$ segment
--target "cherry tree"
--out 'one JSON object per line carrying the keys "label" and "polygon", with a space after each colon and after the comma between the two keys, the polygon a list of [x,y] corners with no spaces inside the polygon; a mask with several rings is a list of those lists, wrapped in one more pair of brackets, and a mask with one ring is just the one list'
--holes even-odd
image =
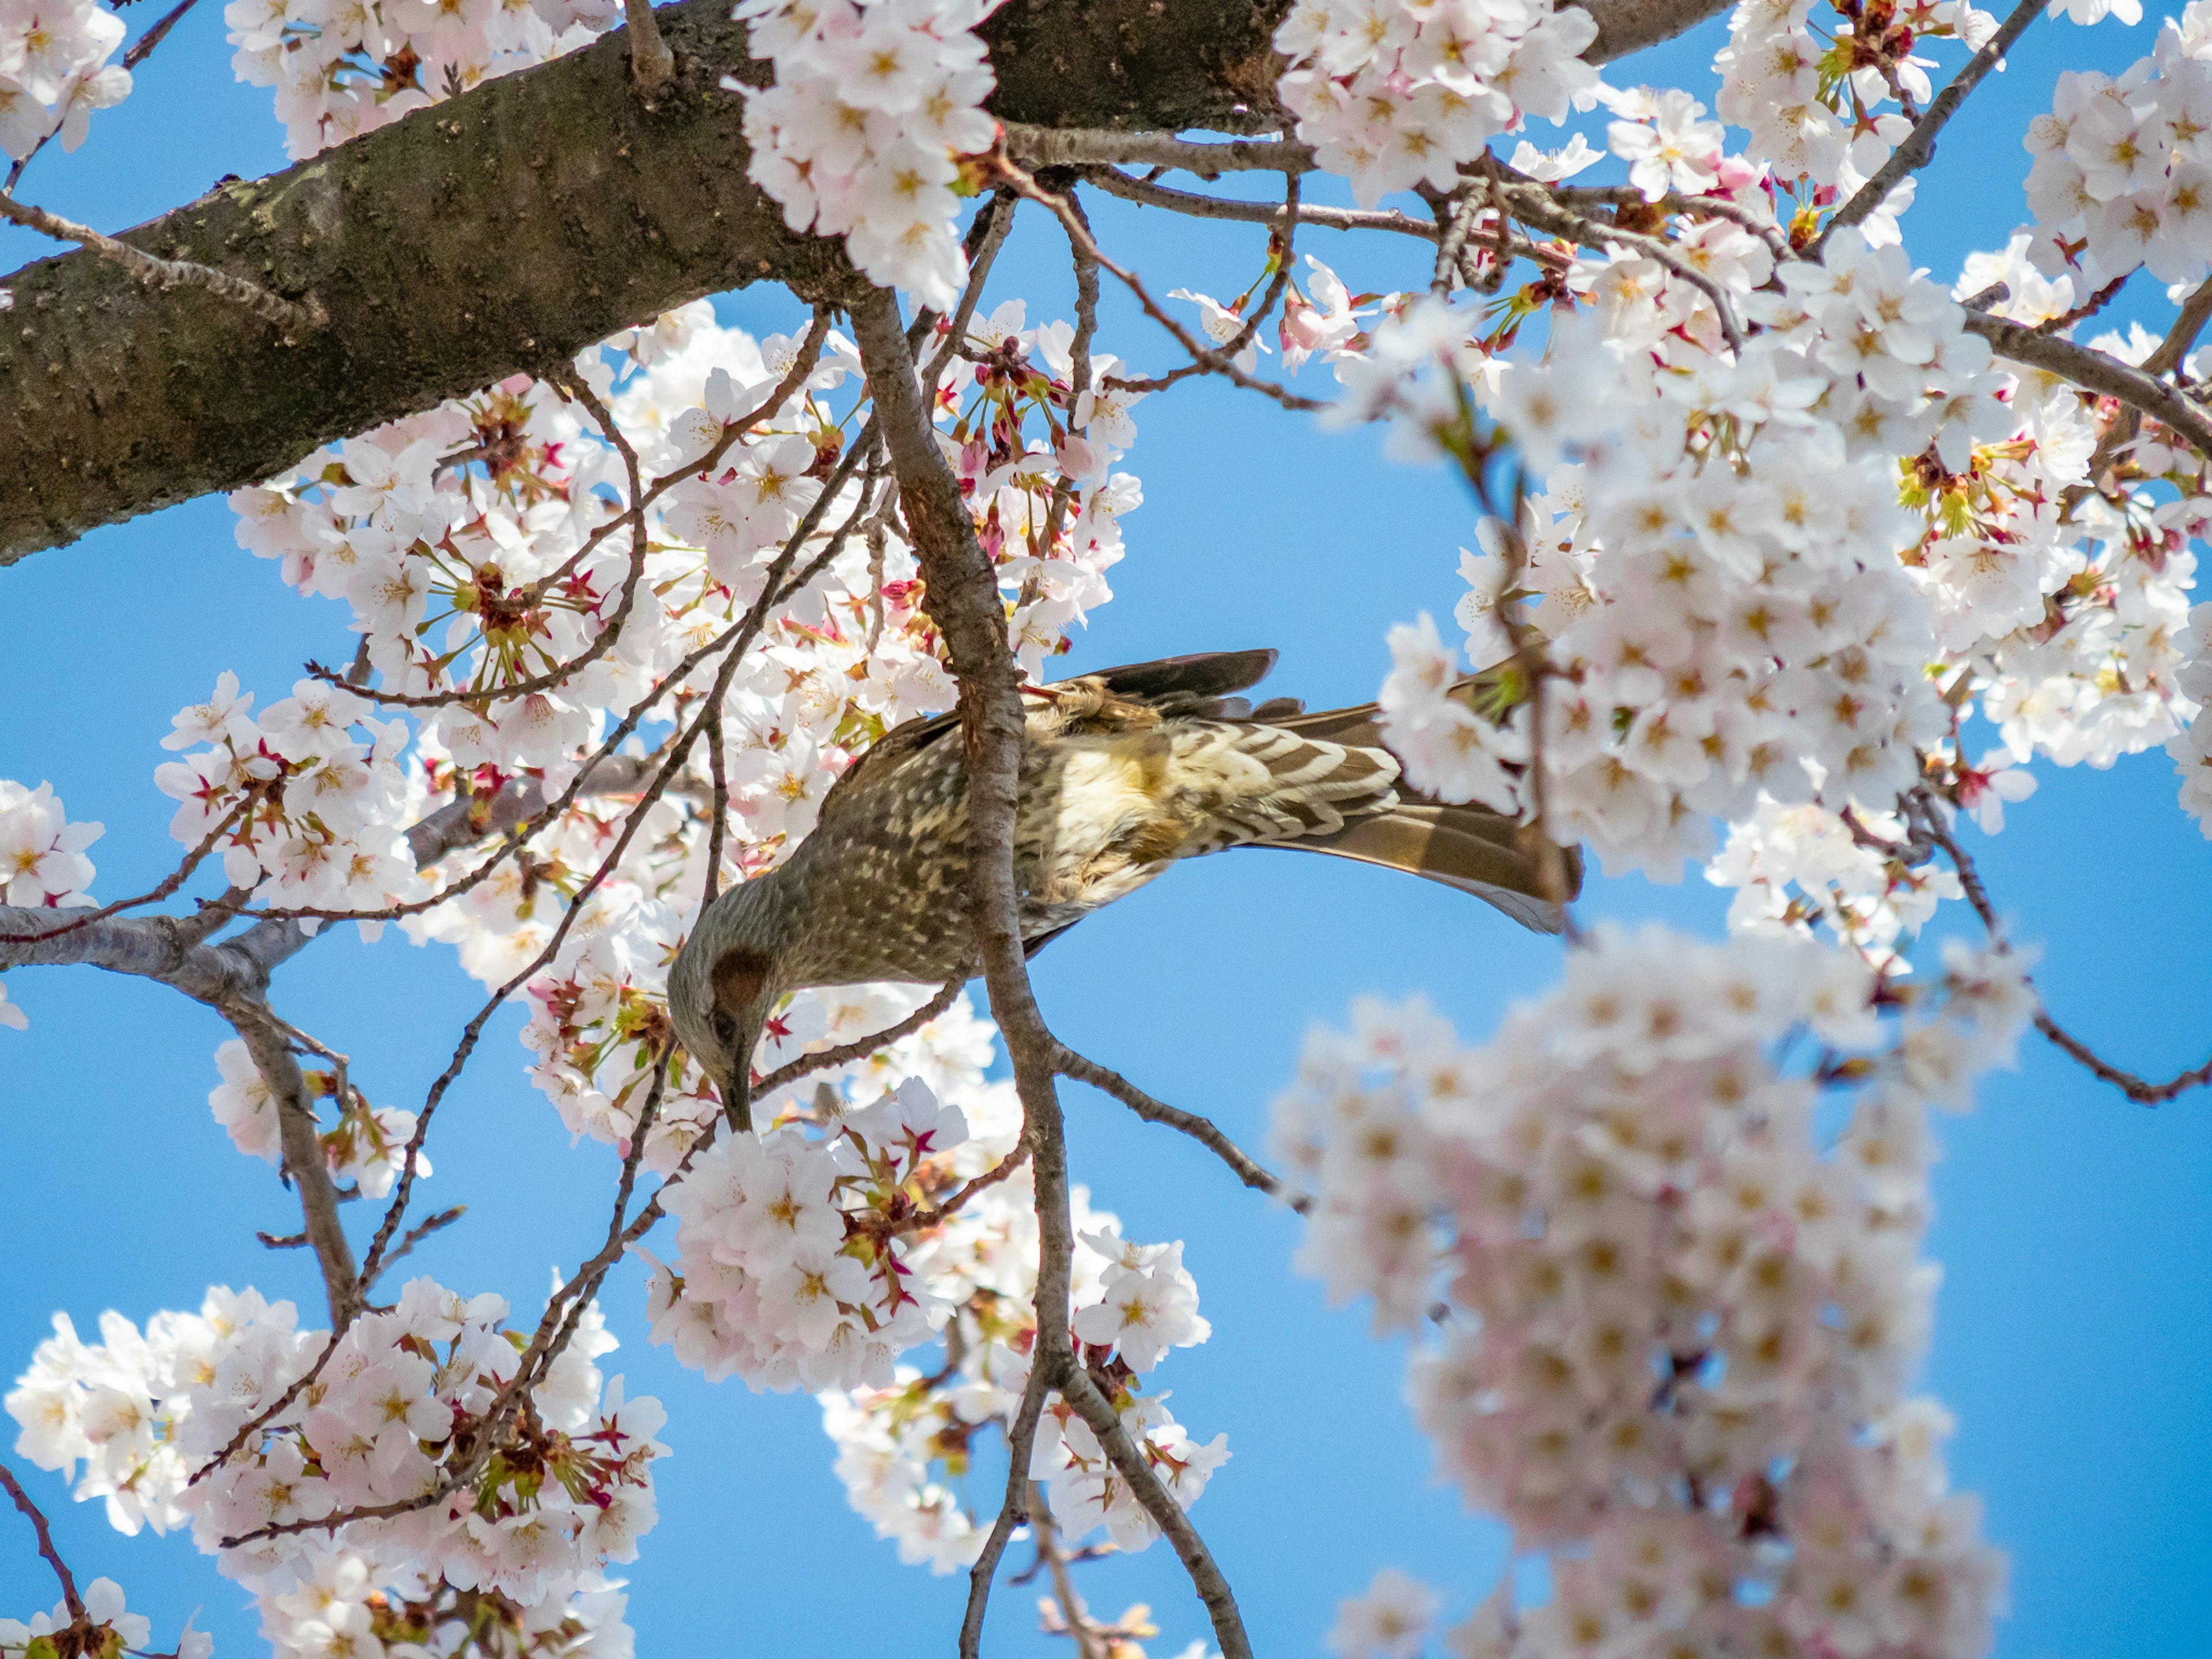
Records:
{"label": "cherry tree", "polygon": [[[242,556],[349,617],[356,654],[269,686],[225,674],[159,736],[176,868],[146,894],[95,896],[98,826],[68,817],[65,780],[0,781],[0,1024],[35,1019],[45,972],[90,966],[150,980],[215,1011],[234,1032],[204,1064],[216,1123],[290,1187],[322,1304],[224,1286],[143,1321],[70,1309],[13,1370],[10,1492],[60,1593],[0,1608],[7,1654],[206,1653],[204,1636],[151,1630],[108,1578],[79,1588],[32,1490],[52,1470],[123,1529],[186,1533],[291,1656],[629,1653],[620,1566],[653,1546],[655,1465],[683,1429],[606,1373],[602,1286],[639,1257],[652,1340],[708,1378],[818,1398],[830,1473],[903,1563],[970,1582],[957,1650],[974,1655],[1004,1554],[1019,1535],[1051,1571],[1049,1624],[1086,1655],[1135,1653],[1145,1620],[1091,1612],[1071,1569],[1101,1549],[1171,1551],[1228,1659],[1253,1650],[1199,1503],[1231,1451],[1198,1401],[1164,1403],[1177,1353],[1211,1334],[1180,1241],[1133,1237],[1066,1156],[1058,1081],[1083,1081],[1218,1154],[1218,1171],[1304,1217],[1295,1267],[1410,1344],[1407,1391],[1442,1474],[1551,1566],[1544,1597],[1384,1573],[1345,1590],[1333,1650],[1369,1656],[1979,1656],[2005,1573],[1942,1457],[1948,1414],[1911,1386],[1930,1326],[1929,1124],[2033,1033],[2137,1103],[2212,1081],[2212,1066],[2148,1080],[2082,1044],[2044,1004],[1961,836],[2032,794],[2028,762],[2094,766],[2163,744],[2186,811],[2212,834],[2212,606],[2190,607],[2212,439],[2198,333],[2212,313],[2212,5],[2194,0],[2126,74],[2062,74],[2017,161],[2033,221],[1946,282],[1915,264],[1911,207],[1941,132],[2027,29],[2091,27],[2123,4],[1740,0],[1703,85],[1640,85],[1633,54],[1723,11],[1719,0],[719,1],[231,0],[236,75],[270,89],[295,165],[111,237],[32,199],[193,0],[137,38],[100,0],[0,0],[0,216],[76,246],[0,284],[5,560],[189,495],[227,491]],[[1573,846],[1599,869],[1732,889],[1726,938],[1568,924],[1558,980],[1479,1041],[1419,1006],[1361,1001],[1289,1056],[1267,1146],[1252,1150],[1056,1037],[1024,964],[1012,854],[1023,703],[1111,593],[1150,400],[1201,375],[1232,383],[1265,422],[1367,426],[1469,509],[1455,614],[1405,617],[1376,697],[1409,784],[1519,818],[1565,903]],[[902,720],[958,710],[973,802],[969,904],[984,989],[883,983],[794,994],[755,1050],[751,1128],[739,1129],[670,1024],[667,969],[704,902],[783,860],[842,770]],[[564,1131],[620,1154],[602,1242],[550,1296],[404,1273],[471,1178],[434,1148],[441,1108],[501,1008],[521,1002],[527,1074]],[[283,964],[343,927],[452,952],[485,990],[428,1091],[404,1103],[285,1009]],[[1085,210],[1103,198],[1250,227],[1250,283],[1223,298],[1117,252]],[[1078,297],[1066,317],[992,283],[1017,218],[1063,245]],[[791,327],[758,337],[719,323],[704,296],[757,282],[788,290]],[[2080,337],[2128,286],[2166,292],[2165,333]],[[1412,292],[1367,289],[1369,249],[1413,240],[1430,279]],[[1947,900],[1980,919],[1983,943],[1914,949]],[[1102,338],[1109,284],[1160,332]],[[1571,182],[1610,154],[1626,184]]]}

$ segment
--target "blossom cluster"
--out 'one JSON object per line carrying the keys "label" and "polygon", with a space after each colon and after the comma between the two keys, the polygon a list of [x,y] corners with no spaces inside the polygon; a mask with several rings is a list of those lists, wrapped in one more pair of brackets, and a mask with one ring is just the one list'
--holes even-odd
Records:
{"label": "blossom cluster", "polygon": [[301,159],[466,90],[482,82],[575,50],[611,27],[622,13],[617,0],[537,0],[512,4],[489,0],[231,0],[224,9],[239,81],[276,88],[276,115],[286,129],[288,152]]}
{"label": "blossom cluster", "polygon": [[756,1389],[842,1389],[889,1383],[896,1356],[931,1336],[934,1310],[905,1261],[902,1223],[932,1212],[924,1166],[968,1138],[960,1109],[943,1108],[929,1086],[912,1079],[872,1105],[839,1114],[829,1135],[816,1139],[793,1122],[765,1134],[734,1131],[698,1155],[665,1205],[678,1224],[675,1267],[657,1264],[649,1292],[653,1340],[674,1344],[678,1358],[715,1380],[735,1373]]}
{"label": "blossom cluster", "polygon": [[[2009,1060],[2033,1006],[2021,957],[1948,946],[1942,969],[1887,1030],[1875,1015],[1878,981],[1850,957],[1780,939],[1705,945],[1654,927],[1635,936],[1607,927],[1570,957],[1559,990],[1512,1009],[1491,1043],[1469,1049],[1425,1006],[1356,1005],[1351,1032],[1316,1031],[1275,1115],[1275,1149],[1317,1199],[1298,1260],[1340,1301],[1370,1296],[1378,1328],[1417,1330],[1441,1296],[1436,1336],[1415,1349],[1408,1390],[1443,1475],[1511,1524],[1522,1547],[1554,1550],[1551,1603],[1518,1616],[1506,1600],[1480,1613],[1456,1650],[1513,1656],[1730,1650],[1970,1656],[1984,1651],[2002,1564],[1978,1539],[1974,1501],[1948,1492],[1937,1449],[1949,1419],[1905,1386],[1924,1345],[1936,1271],[1916,1255],[1928,1220],[1929,1109],[1966,1106],[1976,1071]],[[1833,1136],[1820,1097],[1848,1088],[1847,1122]],[[1792,1066],[1785,1050],[1802,1030],[1822,1051]]]}
{"label": "blossom cluster", "polygon": [[[523,1346],[504,1328],[508,1304],[496,1295],[468,1298],[417,1278],[389,1310],[364,1312],[338,1335],[300,1330],[294,1305],[217,1287],[196,1315],[164,1311],[141,1330],[113,1311],[101,1316],[101,1343],[85,1344],[64,1314],[4,1403],[21,1429],[15,1449],[40,1467],[70,1474],[83,1461],[77,1498],[104,1497],[110,1521],[124,1532],[190,1526],[197,1545],[259,1597],[265,1626],[280,1656],[376,1651],[370,1641],[400,1639],[410,1618],[426,1622],[416,1641],[451,1615],[456,1591],[528,1640],[516,1652],[562,1650],[546,1633],[600,1632],[605,1659],[621,1659],[618,1606],[599,1568],[629,1559],[654,1518],[651,1468],[664,1413],[650,1397],[625,1400],[620,1377],[605,1382],[592,1358],[615,1346],[593,1305],[580,1319],[574,1340],[522,1387]],[[471,1453],[496,1418],[507,1425],[501,1450],[489,1459]],[[426,1646],[451,1653],[468,1633],[464,1628]]]}
{"label": "blossom cluster", "polygon": [[2212,266],[2212,4],[2193,0],[2179,20],[2167,18],[2153,52],[2116,77],[2090,70],[2059,74],[2051,112],[2031,121],[2021,142],[2034,158],[2025,188],[2035,223],[2031,256],[2045,275],[2073,275],[2085,294],[2144,266],[2161,282],[2199,283]]}
{"label": "blossom cluster", "polygon": [[1595,37],[1596,25],[1582,8],[1540,0],[1447,0],[1347,4],[1340,0],[1299,0],[1275,33],[1274,45],[1292,64],[1278,82],[1278,94],[1324,170],[1346,177],[1362,206],[1372,206],[1385,194],[1425,183],[1441,191],[1456,186],[1460,165],[1482,157],[1489,141],[1532,115],[1563,121],[1571,106],[1586,107],[1598,76],[1579,56]]}
{"label": "blossom cluster", "polygon": [[[929,1376],[902,1365],[887,1384],[823,1394],[825,1427],[840,1449],[836,1467],[854,1507],[899,1547],[901,1559],[945,1574],[973,1564],[987,1533],[935,1471],[957,1475],[969,1466],[971,1443],[987,1425],[1009,1432],[1028,1379],[1036,1337],[1034,1303],[1039,1244],[1027,1166],[975,1194],[941,1224],[920,1236],[908,1256],[919,1287],[935,1292],[945,1309],[945,1368]],[[1144,1395],[1141,1381],[1172,1348],[1203,1342],[1210,1334],[1178,1243],[1147,1247],[1123,1239],[1115,1217],[1091,1208],[1085,1188],[1073,1188],[1072,1337],[1094,1376],[1110,1381],[1109,1401],[1155,1479],[1187,1509],[1229,1455],[1225,1434],[1201,1444],[1165,1408],[1165,1394]],[[1056,1531],[1073,1541],[1103,1526],[1119,1549],[1141,1550],[1158,1536],[1157,1526],[1085,1420],[1055,1392],[1048,1395],[1028,1472],[1045,1489]],[[1019,1115],[1009,1101],[981,1142],[1003,1157],[1014,1147]],[[973,1141],[954,1175],[981,1163]]]}
{"label": "blossom cluster", "polygon": [[[1915,110],[1926,109],[1933,90],[1927,71],[1934,61],[1913,54],[1915,44],[1950,36],[1977,50],[1996,30],[1996,19],[1964,0],[1936,0],[1936,4],[1838,6],[1815,22],[1814,0],[1741,0],[1731,15],[1729,44],[1715,56],[1720,116],[1747,132],[1747,158],[1771,167],[1782,182],[1808,186],[1806,207],[1850,195],[1877,172],[1914,125],[1900,104],[1908,96]],[[1911,202],[1914,182],[1908,178],[1891,194],[1892,214]]]}
{"label": "blossom cluster", "polygon": [[[772,865],[812,824],[814,807],[851,756],[900,720],[951,706],[953,689],[920,600],[914,556],[868,478],[848,479],[825,498],[851,413],[826,401],[857,366],[851,343],[836,336],[785,401],[772,396],[797,363],[798,341],[721,329],[701,304],[579,360],[654,486],[633,540],[625,465],[614,446],[549,385],[521,379],[318,453],[286,479],[234,495],[241,543],[279,563],[291,586],[347,603],[378,693],[428,697],[415,738],[421,783],[404,811],[416,816],[526,775],[555,792],[574,781],[613,714],[671,692],[690,717],[717,665],[681,666],[763,605],[763,635],[727,683],[722,729],[732,815],[725,878]],[[1139,500],[1135,480],[1111,465],[1136,435],[1127,395],[1073,388],[1070,327],[1024,328],[1018,302],[975,324],[964,344],[983,362],[950,361],[936,400],[948,448],[1013,605],[1009,633],[1034,669],[1109,592],[1102,573],[1121,556],[1118,517]],[[408,929],[456,944],[470,972],[496,983],[535,957],[599,860],[629,803],[615,791],[580,796],[514,859]],[[628,962],[582,963],[585,974],[649,963],[666,946],[704,878],[706,755],[695,747],[686,780],[653,808],[623,867],[593,886],[571,949],[615,933],[631,941]],[[251,774],[204,794],[189,829],[237,804]],[[769,572],[804,567],[766,596]],[[581,1035],[573,1019],[559,1025],[564,1051]],[[1099,352],[1091,368],[1102,381],[1116,362]]]}
{"label": "blossom cluster", "polygon": [[[416,872],[403,828],[419,814],[420,794],[398,762],[410,735],[404,720],[376,720],[365,701],[343,687],[310,678],[296,681],[293,695],[252,715],[253,693],[241,693],[236,676],[225,671],[208,701],[180,710],[161,746],[186,753],[155,769],[156,787],[179,803],[170,825],[172,837],[190,848],[216,836],[225,875],[233,888],[277,905],[377,909],[420,896],[426,890]],[[374,938],[380,924],[370,919],[359,924],[365,937]]]}
{"label": "blossom cluster", "polygon": [[[1532,499],[1519,555],[1468,561],[1474,587],[1489,597],[1476,649],[1495,659],[1526,629],[1557,671],[1543,697],[1546,811],[1561,842],[1588,839],[1609,866],[1629,862],[1668,877],[1711,852],[1709,819],[1744,817],[1765,798],[1887,810],[1920,775],[1915,747],[1947,733],[1949,713],[1921,672],[1934,651],[1927,609],[1895,553],[1912,532],[1886,479],[1891,453],[1957,446],[1962,463],[1976,438],[2011,425],[1983,344],[1959,333],[1957,307],[1887,250],[1841,233],[1823,265],[1789,264],[1765,313],[1772,325],[1732,362],[1700,356],[1691,374],[1657,374],[1646,355],[1615,356],[1622,328],[1556,330],[1550,363],[1507,368],[1490,406],[1535,465],[1554,464],[1571,442],[1590,455],[1559,496]],[[1420,787],[1514,811],[1529,741],[1526,701],[1502,723],[1467,706],[1453,654],[1426,622],[1393,635],[1394,670],[1382,695],[1388,731]],[[1519,611],[1538,597],[1560,617],[1556,636]],[[1577,386],[1571,402],[1553,389],[1562,379]]]}
{"label": "blossom cluster", "polygon": [[132,87],[130,70],[106,61],[125,37],[125,24],[100,0],[5,0],[0,6],[0,150],[21,163],[48,139],[58,137],[64,150],[73,152],[84,142],[91,112],[118,104]]}
{"label": "blossom cluster", "polygon": [[941,313],[951,312],[967,276],[967,262],[953,228],[960,202],[961,157],[989,149],[998,125],[981,107],[996,83],[984,45],[975,32],[999,0],[740,0],[734,15],[750,23],[749,47],[775,63],[774,84],[760,89],[725,82],[744,95],[750,177],[781,204],[793,230],[843,238],[853,263],[877,283],[905,290]]}
{"label": "blossom cluster", "polygon": [[[654,1261],[649,1296],[653,1339],[711,1379],[737,1375],[755,1389],[817,1390],[851,1502],[908,1561],[950,1572],[972,1563],[985,1534],[932,1465],[966,1466],[968,1444],[986,1425],[1010,1431],[1034,1352],[1037,1233],[1028,1170],[1015,1156],[1021,1114],[1008,1085],[981,1085],[978,1047],[936,1066],[939,1086],[901,1071],[927,1061],[932,1024],[830,1085],[804,1109],[792,1098],[777,1128],[724,1136],[696,1155],[665,1202],[678,1224],[675,1262]],[[1071,1335],[1121,1388],[1116,1407],[1150,1466],[1186,1506],[1227,1455],[1225,1437],[1200,1446],[1138,1382],[1173,1348],[1204,1341],[1209,1332],[1179,1244],[1134,1244],[1077,1188]],[[1055,1396],[1033,1448],[1032,1474],[1048,1486],[1056,1526],[1073,1538],[1104,1525],[1122,1548],[1142,1548],[1158,1532],[1083,1420]],[[941,1338],[949,1363],[931,1378],[896,1362],[908,1349]],[[939,1087],[958,1091],[971,1112],[940,1103]]]}

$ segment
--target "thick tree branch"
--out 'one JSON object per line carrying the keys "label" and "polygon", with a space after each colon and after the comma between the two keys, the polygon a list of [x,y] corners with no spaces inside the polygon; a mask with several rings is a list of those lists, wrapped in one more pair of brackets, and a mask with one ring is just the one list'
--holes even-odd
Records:
{"label": "thick tree branch", "polygon": [[[313,296],[330,324],[291,344],[260,318],[199,289],[149,289],[97,253],[76,252],[29,265],[5,281],[15,301],[0,347],[0,447],[12,465],[0,506],[0,563],[171,502],[275,477],[317,446],[568,357],[605,336],[700,296],[768,279],[811,299],[851,300],[860,289],[836,243],[790,232],[778,207],[748,181],[738,100],[720,85],[723,74],[765,83],[726,0],[686,0],[651,15],[676,72],[653,97],[635,94],[628,29],[557,61],[494,81],[263,179],[233,183],[114,240],[144,253],[223,271],[293,305]],[[1273,131],[1281,125],[1272,35],[1290,0],[1012,0],[981,26],[999,82],[992,112],[1022,126],[1146,132]],[[1595,62],[1686,30],[1719,9],[1718,0],[1598,0]]]}

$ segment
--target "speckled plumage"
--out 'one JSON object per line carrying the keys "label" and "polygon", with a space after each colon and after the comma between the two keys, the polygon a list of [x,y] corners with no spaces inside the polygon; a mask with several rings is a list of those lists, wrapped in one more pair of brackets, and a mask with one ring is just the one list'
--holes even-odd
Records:
{"label": "speckled plumage", "polygon": [[[1398,763],[1381,744],[1371,707],[1308,715],[1286,700],[1251,710],[1227,696],[1259,680],[1274,653],[1250,651],[1137,665],[1048,687],[1033,699],[1022,761],[1015,859],[1024,936],[1031,947],[1164,872],[1173,861],[1246,844],[1322,851],[1409,870],[1486,898],[1531,927],[1557,929],[1557,908],[1537,898],[1534,865],[1513,823],[1479,808],[1440,806],[1398,788]],[[879,739],[824,797],[816,827],[780,868],[722,894],[702,917],[670,975],[671,1009],[680,1036],[728,1089],[742,1073],[761,1020],[775,998],[797,987],[890,980],[942,983],[974,971],[968,908],[966,780],[957,721],[949,714],[908,723]]]}

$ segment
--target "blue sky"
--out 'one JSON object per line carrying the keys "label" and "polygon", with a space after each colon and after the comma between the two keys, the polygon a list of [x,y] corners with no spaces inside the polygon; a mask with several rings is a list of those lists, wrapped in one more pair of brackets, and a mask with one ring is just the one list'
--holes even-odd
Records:
{"label": "blue sky", "polygon": [[[1975,1115],[1944,1123],[1932,1251],[1946,1271],[1926,1383],[1959,1417],[1953,1478],[1986,1498],[1988,1532],[2014,1562],[2005,1658],[2212,1650],[2212,1095],[2137,1109],[2031,1039],[2019,1072],[1990,1079]],[[1184,1237],[1215,1337],[1159,1374],[1195,1434],[1227,1431],[1234,1455],[1194,1513],[1231,1577],[1262,1652],[1316,1655],[1336,1601],[1394,1562],[1448,1588],[1455,1612],[1487,1588],[1504,1559],[1503,1531],[1427,1481],[1427,1455],[1399,1399],[1402,1356],[1288,1271],[1297,1227],[1187,1144],[1074,1087],[1067,1100],[1075,1174],[1141,1238]],[[1195,863],[1074,931],[1036,964],[1042,1005],[1071,1043],[1256,1145],[1304,1030],[1365,991],[1426,994],[1473,1039],[1557,978],[1559,948],[1431,886],[1330,860],[1246,854]],[[221,1024],[171,992],[81,969],[10,974],[32,1030],[0,1035],[0,1096],[15,1220],[0,1237],[0,1365],[12,1376],[60,1307],[88,1331],[100,1310],[195,1307],[210,1281],[320,1303],[308,1262],[259,1250],[251,1230],[290,1231],[297,1215],[266,1166],[236,1155],[205,1108]],[[1450,610],[1470,518],[1447,477],[1383,463],[1372,433],[1335,434],[1201,380],[1139,408],[1145,506],[1126,520],[1129,556],[1073,662],[1078,669],[1188,651],[1271,644],[1284,653],[1273,689],[1324,704],[1372,696],[1390,623]],[[138,891],[174,861],[152,774],[169,715],[229,667],[265,702],[344,646],[342,607],[294,596],[233,543],[228,510],[203,500],[0,569],[11,649],[0,662],[0,775],[53,782],[75,817],[104,820],[98,893]],[[630,1619],[647,1654],[697,1640],[797,1655],[950,1646],[963,1584],[904,1568],[845,1505],[811,1401],[704,1384],[644,1342],[639,1275],[621,1273],[604,1299],[623,1347],[601,1363],[670,1406],[659,1524],[631,1574]],[[2176,810],[2172,763],[2155,752],[2100,772],[2051,769],[2000,838],[1968,837],[2016,937],[2044,945],[2040,981],[2060,1017],[2113,1057],[2148,1074],[2196,1062],[2212,1042],[2212,850]],[[418,1254],[421,1268],[461,1289],[501,1289],[532,1315],[553,1267],[587,1255],[604,1224],[612,1154],[568,1139],[522,1074],[514,1012],[501,1018],[440,1118],[429,1197],[471,1213]],[[283,161],[267,93],[233,83],[216,9],[191,15],[78,155],[41,157],[25,182],[27,198],[114,229]],[[279,978],[281,1011],[355,1057],[355,1075],[380,1103],[417,1103],[479,995],[445,951],[347,937],[319,941]],[[2155,17],[2136,30],[2044,22],[1952,129],[1907,228],[1915,255],[1947,281],[1971,248],[1998,246],[2022,216],[2019,133],[2062,68],[2121,65],[2149,49]],[[20,1462],[80,1577],[116,1576],[165,1640],[188,1611],[234,1656],[260,1649],[241,1595],[181,1540],[125,1539]],[[1153,280],[1234,294],[1256,272],[1262,233],[1098,204],[1101,235]],[[1151,1601],[1170,1655],[1205,1629],[1170,1557],[1163,1550],[1084,1570],[1095,1607]],[[1698,881],[1672,888],[1595,880],[1583,912],[1719,932],[1726,896]],[[1030,295],[1032,323],[1069,305],[1065,251],[1035,222],[1016,232],[993,292]],[[0,1514],[0,1617],[51,1604],[53,1588],[12,1517]],[[1413,283],[1419,258],[1309,233],[1358,289]],[[1170,343],[1109,290],[1100,344],[1153,370],[1171,362]],[[1608,77],[1705,84],[1714,27]],[[1001,1587],[992,1650],[1038,1653],[1030,1588]],[[787,298],[754,289],[724,314],[763,332],[792,324]],[[0,268],[46,251],[2,232]]]}

